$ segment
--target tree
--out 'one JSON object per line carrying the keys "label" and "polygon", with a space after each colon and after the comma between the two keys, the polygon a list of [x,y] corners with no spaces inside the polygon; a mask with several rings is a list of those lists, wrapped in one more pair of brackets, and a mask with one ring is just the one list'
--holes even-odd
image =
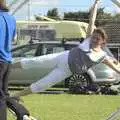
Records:
{"label": "tree", "polygon": [[58,12],[58,9],[56,8],[52,8],[54,9],[48,10],[47,15],[49,17],[55,19],[60,19]]}
{"label": "tree", "polygon": [[74,20],[79,21],[88,22],[88,17],[89,19],[90,13],[87,11],[80,11],[76,12],[67,12],[69,13],[65,12],[64,15],[64,19],[67,20]]}
{"label": "tree", "polygon": [[99,8],[97,12],[96,24],[95,22],[96,26],[102,26],[112,21],[112,15],[109,13],[104,12],[104,8]]}
{"label": "tree", "polygon": [[[89,11],[85,11],[71,12],[65,12],[64,15],[64,19],[67,20],[74,20],[78,21],[85,22],[89,23],[89,20],[91,9]],[[115,16],[118,17],[118,18],[114,18],[113,20],[113,16],[109,13],[104,12],[104,8],[98,8],[97,13],[95,24],[97,26],[105,25],[106,24],[114,20],[115,19],[119,20],[118,19],[120,20],[119,17],[120,17],[119,15]]]}

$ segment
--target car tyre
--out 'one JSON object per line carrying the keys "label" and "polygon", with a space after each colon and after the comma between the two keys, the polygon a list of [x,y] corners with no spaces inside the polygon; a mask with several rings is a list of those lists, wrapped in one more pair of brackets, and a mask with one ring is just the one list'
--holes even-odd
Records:
{"label": "car tyre", "polygon": [[87,89],[90,83],[90,79],[88,75],[86,74],[81,74],[77,75],[79,74],[76,74],[72,75],[69,79],[69,91],[70,93],[79,94],[83,94],[88,93],[88,89]]}

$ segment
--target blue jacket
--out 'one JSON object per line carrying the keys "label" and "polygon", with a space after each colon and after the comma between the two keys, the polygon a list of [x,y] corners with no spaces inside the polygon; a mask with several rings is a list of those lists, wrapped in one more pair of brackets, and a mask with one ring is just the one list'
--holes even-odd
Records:
{"label": "blue jacket", "polygon": [[9,15],[9,13],[3,10],[0,10],[0,59],[3,61],[10,62],[12,58],[11,55],[12,57],[11,52],[11,47],[12,41],[15,36],[16,32],[16,22],[13,16]]}

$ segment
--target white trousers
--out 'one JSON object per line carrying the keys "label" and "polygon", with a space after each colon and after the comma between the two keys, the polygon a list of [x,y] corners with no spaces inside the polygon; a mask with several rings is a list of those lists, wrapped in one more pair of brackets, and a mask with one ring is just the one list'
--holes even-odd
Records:
{"label": "white trousers", "polygon": [[72,74],[69,68],[68,61],[68,57],[69,51],[65,51],[65,52],[58,53],[45,55],[44,56],[36,57],[28,59],[26,59],[22,60],[22,65],[23,69],[28,69],[36,67],[47,68],[53,68],[53,70],[47,75],[43,77],[43,78],[32,84],[31,83],[30,89],[31,87],[32,92],[39,92],[43,91],[52,86],[60,82],[66,78],[72,75]]}

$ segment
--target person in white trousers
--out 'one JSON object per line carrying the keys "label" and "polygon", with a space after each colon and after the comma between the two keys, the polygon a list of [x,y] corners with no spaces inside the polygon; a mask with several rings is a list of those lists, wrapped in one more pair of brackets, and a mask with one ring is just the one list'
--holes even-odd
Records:
{"label": "person in white trousers", "polygon": [[27,88],[15,94],[15,96],[21,96],[26,95],[32,93],[40,92],[45,90],[59,82],[60,82],[66,78],[67,78],[73,74],[80,74],[85,72],[94,65],[95,65],[101,62],[107,65],[117,72],[120,73],[120,67],[118,62],[107,55],[107,54],[102,48],[106,45],[107,41],[107,35],[103,29],[101,28],[96,28],[93,33],[90,37],[86,39],[77,47],[69,51],[66,51],[59,53],[50,54],[38,57],[30,58],[23,59],[22,61],[16,63],[15,66],[17,66],[17,65],[23,69],[27,69],[39,67],[42,68],[48,67],[46,68],[53,68],[53,70],[47,75],[41,79],[34,83],[33,83]]}

